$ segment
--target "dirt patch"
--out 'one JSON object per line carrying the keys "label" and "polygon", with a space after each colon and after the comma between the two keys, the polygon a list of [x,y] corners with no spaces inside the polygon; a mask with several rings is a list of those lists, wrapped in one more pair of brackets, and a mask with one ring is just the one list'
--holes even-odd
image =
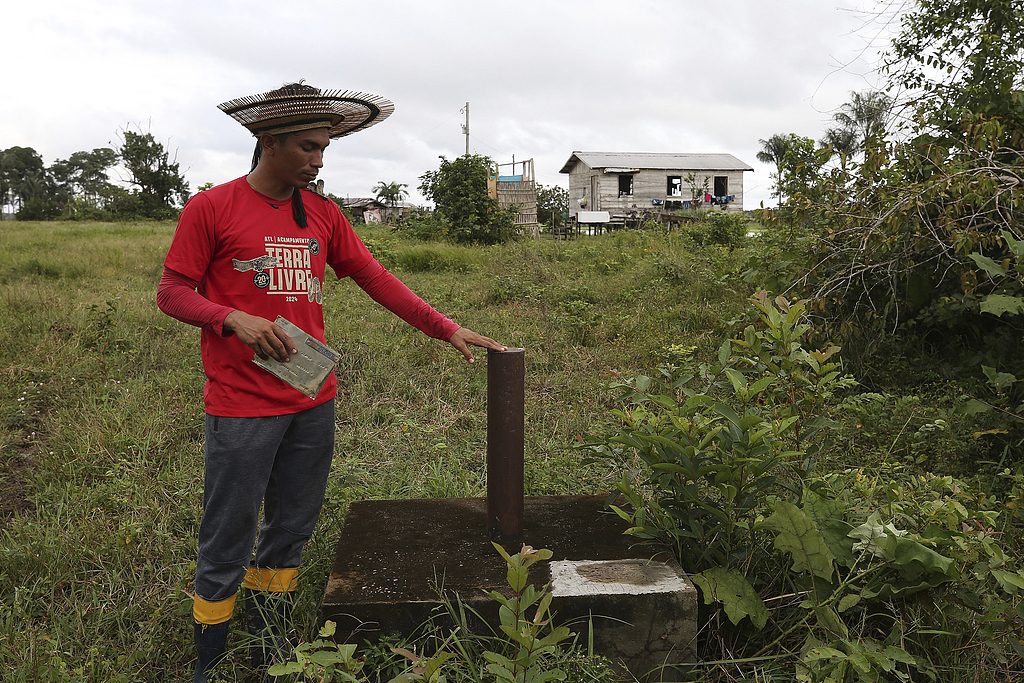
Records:
{"label": "dirt patch", "polygon": [[32,458],[30,453],[24,451],[14,450],[12,461],[7,464],[7,471],[0,474],[0,522],[5,523],[16,515],[34,510],[34,504],[27,497],[27,489],[25,478],[32,468]]}

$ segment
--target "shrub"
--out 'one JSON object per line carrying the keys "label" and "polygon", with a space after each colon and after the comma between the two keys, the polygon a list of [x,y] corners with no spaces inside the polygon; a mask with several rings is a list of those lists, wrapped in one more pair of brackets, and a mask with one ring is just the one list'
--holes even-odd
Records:
{"label": "shrub", "polygon": [[376,260],[386,267],[392,267],[396,262],[396,252],[394,244],[386,240],[363,237],[362,241],[367,248]]}
{"label": "shrub", "polygon": [[509,241],[515,237],[515,214],[511,211],[499,208],[497,202],[488,192],[488,181],[491,171],[491,160],[486,156],[466,155],[451,161],[442,156],[439,169],[422,174],[420,189],[424,196],[435,202],[437,215],[446,223],[448,237],[458,243],[494,244]]}
{"label": "shrub", "polygon": [[399,250],[393,255],[394,263],[406,271],[415,272],[433,271],[438,272],[466,272],[475,269],[474,257],[473,253],[466,249],[443,245],[436,246],[415,246]]}
{"label": "shrub", "polygon": [[847,468],[825,475],[815,474],[815,459],[827,450],[843,406],[836,393],[855,384],[840,372],[837,346],[817,351],[808,342],[813,330],[805,320],[806,302],[769,301],[763,293],[753,299],[760,320],[720,347],[717,364],[695,364],[685,352],[672,354],[682,366],[664,365],[654,377],[640,376],[611,385],[621,393],[620,430],[583,445],[601,459],[614,463],[622,474],[616,487],[628,504],[613,509],[632,524],[627,533],[668,546],[693,575],[706,605],[721,604],[724,612],[713,614],[718,642],[704,644],[710,656],[727,650],[740,670],[767,654],[774,660],[773,675],[785,668],[801,682],[949,679],[951,670],[1007,672],[1024,657],[1024,570],[1001,540],[998,523],[1003,506],[953,477],[916,473],[906,465],[882,462],[875,468]]}
{"label": "shrub", "polygon": [[408,215],[398,220],[392,228],[395,232],[407,237],[427,241],[445,241],[448,236],[448,225],[438,216],[433,212],[417,208],[412,210]]}
{"label": "shrub", "polygon": [[60,213],[60,208],[56,203],[50,200],[42,198],[35,198],[25,201],[16,214],[17,220],[24,221],[32,221],[51,220],[57,217]]}
{"label": "shrub", "polygon": [[744,244],[746,240],[747,226],[748,222],[742,215],[719,213],[709,213],[705,220],[697,223],[689,224],[685,227],[683,232],[695,245],[720,245],[735,248]]}

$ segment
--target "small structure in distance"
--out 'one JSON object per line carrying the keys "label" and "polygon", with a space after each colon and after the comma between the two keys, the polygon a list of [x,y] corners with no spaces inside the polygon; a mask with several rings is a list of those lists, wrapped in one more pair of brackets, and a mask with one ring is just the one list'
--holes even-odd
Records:
{"label": "small structure in distance", "polygon": [[370,224],[378,224],[382,223],[383,213],[386,208],[385,205],[374,198],[346,198],[342,200],[343,208],[348,209],[355,220]]}
{"label": "small structure in distance", "polygon": [[569,174],[570,217],[575,217],[580,212],[609,212],[612,223],[624,224],[630,218],[646,217],[657,220],[665,213],[682,209],[716,209],[731,213],[741,213],[743,209],[743,173],[754,169],[731,154],[648,153],[620,152],[588,152],[574,151],[559,172]]}
{"label": "small structure in distance", "polygon": [[351,197],[342,199],[342,206],[349,211],[356,222],[361,221],[368,224],[381,224],[406,218],[416,206],[408,202],[397,202],[393,207],[381,202],[375,198],[355,198]]}
{"label": "small structure in distance", "polygon": [[516,229],[531,236],[538,237],[539,229],[537,211],[537,195],[533,159],[517,162],[513,159],[511,163],[494,165],[488,179],[488,194],[497,201],[499,208],[504,209],[515,207],[517,212],[515,222]]}

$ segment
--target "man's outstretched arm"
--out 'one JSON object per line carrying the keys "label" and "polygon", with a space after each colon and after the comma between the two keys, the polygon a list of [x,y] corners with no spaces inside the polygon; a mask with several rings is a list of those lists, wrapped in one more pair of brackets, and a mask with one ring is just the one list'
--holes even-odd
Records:
{"label": "man's outstretched arm", "polygon": [[466,328],[461,327],[434,309],[411,291],[407,286],[375,260],[374,260],[350,277],[376,301],[413,326],[419,329],[429,336],[447,341],[462,353],[467,362],[473,363],[476,359],[468,346],[473,346],[504,351],[506,347],[491,339]]}

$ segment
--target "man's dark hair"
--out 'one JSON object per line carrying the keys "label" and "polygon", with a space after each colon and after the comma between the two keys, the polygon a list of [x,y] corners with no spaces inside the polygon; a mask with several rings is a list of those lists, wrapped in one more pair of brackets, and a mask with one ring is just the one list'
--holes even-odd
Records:
{"label": "man's dark hair", "polygon": [[[301,195],[301,189],[296,187],[293,192],[293,217],[300,228],[306,228],[308,223]],[[268,93],[280,95],[317,91],[318,89],[305,83],[303,78],[297,82],[286,84],[277,89]],[[255,170],[262,156],[262,138],[257,138],[251,164],[250,173]],[[279,145],[283,145],[288,136],[293,133],[284,133],[274,136]]]}

